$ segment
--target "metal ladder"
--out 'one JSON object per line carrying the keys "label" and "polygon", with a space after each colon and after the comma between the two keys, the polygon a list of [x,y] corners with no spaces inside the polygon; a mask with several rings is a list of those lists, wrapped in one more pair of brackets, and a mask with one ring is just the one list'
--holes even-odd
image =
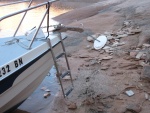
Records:
{"label": "metal ladder", "polygon": [[[72,91],[74,88],[73,81],[70,68],[66,53],[65,47],[63,41],[62,37],[61,32],[56,31],[56,32],[53,33],[57,33],[60,40],[60,41],[62,48],[63,52],[61,53],[57,56],[55,56],[52,46],[50,39],[47,40],[49,40],[49,44],[50,46],[53,59],[55,67],[57,72],[57,76],[61,86],[62,91],[64,98],[68,96]],[[63,56],[64,56],[65,56],[65,58],[67,66],[67,71],[65,73],[61,74],[60,74],[57,63],[57,59],[58,59]],[[71,87],[65,92],[64,88],[62,84],[62,79],[67,75],[71,76],[70,77],[71,83]]]}

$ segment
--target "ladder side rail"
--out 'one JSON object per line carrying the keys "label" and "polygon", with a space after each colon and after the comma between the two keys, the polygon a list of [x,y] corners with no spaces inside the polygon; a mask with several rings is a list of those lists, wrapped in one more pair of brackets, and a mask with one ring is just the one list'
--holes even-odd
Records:
{"label": "ladder side rail", "polygon": [[72,86],[74,86],[73,83],[73,81],[70,68],[68,59],[66,53],[65,47],[63,41],[61,34],[61,32],[58,32],[61,43],[63,50],[65,54],[63,55],[65,55],[65,59],[67,64],[67,67],[70,73],[69,75],[70,75]]}
{"label": "ladder side rail", "polygon": [[57,64],[54,52],[52,46],[51,42],[49,38],[47,38],[47,39],[49,43],[50,49],[51,47],[51,52],[53,59],[55,67],[57,72],[57,76],[61,86],[62,92],[65,99],[65,95],[62,83],[60,76],[59,70]]}

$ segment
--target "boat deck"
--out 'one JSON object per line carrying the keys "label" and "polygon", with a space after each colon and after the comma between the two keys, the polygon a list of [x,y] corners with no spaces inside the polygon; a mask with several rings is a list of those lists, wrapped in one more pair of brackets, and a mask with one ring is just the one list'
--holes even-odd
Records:
{"label": "boat deck", "polygon": [[[7,64],[7,63],[11,62],[15,59],[20,57],[34,49],[38,47],[39,46],[43,45],[47,43],[46,40],[45,38],[45,40],[41,39],[40,41],[40,39],[34,40],[34,41],[30,50],[23,47],[22,46],[31,44],[30,43],[30,41],[26,40],[26,37],[24,36],[18,36],[16,37],[15,38],[19,39],[19,41],[21,42],[17,43],[14,41],[11,40],[15,39],[11,37],[5,38],[0,38],[0,54],[1,52],[0,59],[1,59],[0,62],[0,67]],[[49,36],[52,44],[52,46],[58,45],[56,44],[60,41],[58,36],[56,35],[51,35]],[[63,35],[63,40],[66,36]]]}

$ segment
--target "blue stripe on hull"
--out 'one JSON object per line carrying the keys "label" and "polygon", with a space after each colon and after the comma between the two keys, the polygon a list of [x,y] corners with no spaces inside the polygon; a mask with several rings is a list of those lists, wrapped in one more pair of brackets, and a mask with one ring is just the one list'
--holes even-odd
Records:
{"label": "blue stripe on hull", "polygon": [[50,49],[48,50],[33,60],[18,70],[7,77],[5,78],[1,81],[0,82],[0,94],[1,94],[11,87],[12,87],[13,84],[16,78],[29,67],[32,65],[42,57],[50,51]]}

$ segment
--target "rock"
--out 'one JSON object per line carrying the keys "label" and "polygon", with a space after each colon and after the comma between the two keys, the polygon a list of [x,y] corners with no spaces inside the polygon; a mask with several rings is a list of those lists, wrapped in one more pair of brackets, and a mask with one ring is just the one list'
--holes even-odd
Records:
{"label": "rock", "polygon": [[98,106],[97,108],[98,112],[103,112],[104,108],[104,106]]}
{"label": "rock", "polygon": [[74,110],[78,108],[77,107],[76,103],[71,103],[68,105],[68,109]]}
{"label": "rock", "polygon": [[139,63],[139,65],[145,67],[143,66],[148,66],[148,64],[147,64],[142,60],[140,60]]}
{"label": "rock", "polygon": [[149,98],[149,96],[146,92],[145,94],[145,99],[148,100]]}
{"label": "rock", "polygon": [[129,111],[131,111],[135,113],[139,113],[143,110],[142,109],[140,105],[131,104],[129,105],[125,108]]}
{"label": "rock", "polygon": [[45,91],[47,88],[45,87],[43,87],[40,89]]}
{"label": "rock", "polygon": [[90,61],[90,65],[93,65],[98,63],[96,59],[94,59]]}
{"label": "rock", "polygon": [[119,66],[119,68],[123,68],[131,66],[135,66],[135,64],[133,63],[120,63]]}
{"label": "rock", "polygon": [[150,47],[150,44],[148,44],[144,43],[143,46],[144,47]]}
{"label": "rock", "polygon": [[150,35],[149,30],[145,31],[144,31],[140,34],[139,39],[138,47],[142,47],[142,45],[146,43],[147,44],[150,40]]}
{"label": "rock", "polygon": [[107,36],[107,39],[110,40],[116,38],[112,36]]}
{"label": "rock", "polygon": [[135,58],[137,54],[137,52],[135,51],[131,51],[130,54],[131,57]]}
{"label": "rock", "polygon": [[125,27],[129,27],[131,25],[131,21],[124,21],[123,24]]}
{"label": "rock", "polygon": [[90,105],[94,104],[94,99],[90,97],[86,99],[81,103],[84,105]]}
{"label": "rock", "polygon": [[50,90],[48,89],[44,90],[47,92],[50,92]]}
{"label": "rock", "polygon": [[103,50],[100,50],[99,53],[102,54],[106,51]]}
{"label": "rock", "polygon": [[146,54],[144,53],[141,57],[140,59],[142,60],[146,60],[147,62],[147,58],[148,58]]}
{"label": "rock", "polygon": [[115,38],[119,39],[117,38],[123,38],[128,36],[128,34],[121,34],[123,35],[119,35]]}
{"label": "rock", "polygon": [[89,55],[82,54],[78,56],[81,58],[89,58]]}
{"label": "rock", "polygon": [[120,43],[116,41],[116,42],[113,43],[112,47],[115,47],[125,45],[125,42],[122,42]]}
{"label": "rock", "polygon": [[71,79],[70,76],[66,76],[62,79],[65,80],[70,80]]}
{"label": "rock", "polygon": [[51,95],[50,92],[48,92],[44,94],[44,98],[46,98]]}
{"label": "rock", "polygon": [[143,74],[146,78],[150,79],[150,66],[144,66],[143,69]]}
{"label": "rock", "polygon": [[138,58],[139,60],[144,53],[143,52],[139,52],[136,56],[137,60]]}
{"label": "rock", "polygon": [[72,56],[71,53],[67,53],[69,52],[66,53],[67,57],[71,57]]}
{"label": "rock", "polygon": [[[92,42],[95,40],[90,36],[88,36],[87,39],[87,41]],[[94,37],[95,37],[95,35],[91,35]]]}
{"label": "rock", "polygon": [[131,90],[125,91],[125,93],[130,97],[134,95],[134,92]]}
{"label": "rock", "polygon": [[109,68],[105,66],[104,66],[100,68],[102,69],[100,70],[107,70]]}
{"label": "rock", "polygon": [[87,44],[86,49],[90,49],[91,47],[92,46],[88,45]]}
{"label": "rock", "polygon": [[106,56],[101,59],[103,60],[109,60],[113,58],[112,56]]}

